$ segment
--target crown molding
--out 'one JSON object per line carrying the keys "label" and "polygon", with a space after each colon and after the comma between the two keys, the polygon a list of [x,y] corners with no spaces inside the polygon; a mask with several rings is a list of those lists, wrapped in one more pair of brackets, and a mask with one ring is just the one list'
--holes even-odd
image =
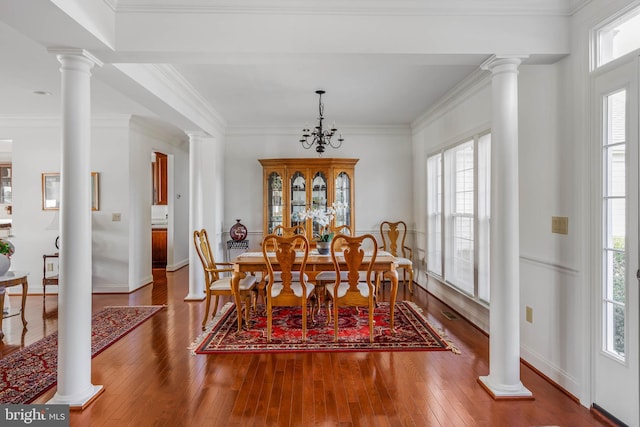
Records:
{"label": "crown molding", "polygon": [[470,96],[491,84],[490,73],[491,72],[478,68],[452,89],[444,96],[411,124],[412,131],[413,135],[422,130],[431,123],[440,118],[462,103]]}
{"label": "crown molding", "polygon": [[226,13],[277,14],[377,15],[404,15],[408,16],[425,15],[549,15],[570,16],[593,0],[450,0],[446,1],[436,0],[370,0],[366,1],[320,0],[181,0],[103,0],[118,13],[203,13],[222,14]]}

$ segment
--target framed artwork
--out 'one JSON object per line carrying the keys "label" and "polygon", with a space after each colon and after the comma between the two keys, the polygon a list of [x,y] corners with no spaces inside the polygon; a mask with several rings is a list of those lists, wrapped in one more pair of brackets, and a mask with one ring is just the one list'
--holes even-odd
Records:
{"label": "framed artwork", "polygon": [[[61,191],[60,182],[60,173],[42,173],[42,210],[60,210],[60,195]],[[99,173],[95,172],[91,172],[91,209],[95,211],[99,210]]]}

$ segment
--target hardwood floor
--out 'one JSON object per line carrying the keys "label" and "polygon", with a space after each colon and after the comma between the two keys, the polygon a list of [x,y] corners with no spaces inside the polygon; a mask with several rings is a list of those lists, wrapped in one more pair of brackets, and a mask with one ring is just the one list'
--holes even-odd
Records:
{"label": "hardwood floor", "polygon": [[[204,302],[183,302],[188,292],[188,267],[165,275],[164,270],[154,270],[154,283],[131,294],[93,295],[93,312],[109,305],[133,305],[166,304],[167,309],[157,314],[100,354],[92,360],[92,383],[105,387],[105,392],[85,410],[71,412],[71,426],[307,426],[311,425],[344,426],[585,426],[602,425],[584,408],[526,366],[521,364],[521,380],[536,398],[531,401],[493,401],[477,382],[479,376],[488,374],[488,338],[463,319],[448,320],[441,312],[450,309],[416,285],[413,297],[401,285],[398,300],[413,300],[425,309],[431,322],[441,327],[462,352],[461,356],[448,352],[398,352],[281,354],[191,355],[187,348],[200,332]],[[57,298],[47,295],[44,318],[42,295],[28,297],[26,314],[29,328],[23,335],[19,316],[4,320],[5,340],[0,345],[0,358],[55,331],[57,327]],[[33,403],[44,403],[54,395],[54,388]],[[19,297],[12,296],[12,307],[19,307]]]}

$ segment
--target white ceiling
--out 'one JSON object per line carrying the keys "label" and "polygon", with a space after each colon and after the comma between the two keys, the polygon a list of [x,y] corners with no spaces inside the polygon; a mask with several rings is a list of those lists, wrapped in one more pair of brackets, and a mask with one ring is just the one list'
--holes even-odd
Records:
{"label": "white ceiling", "polygon": [[[92,114],[133,114],[167,121],[185,130],[202,124],[192,112],[197,110],[229,127],[280,126],[300,127],[315,122],[318,106],[315,90],[324,88],[325,117],[339,126],[409,125],[494,53],[530,54],[529,63],[553,62],[569,52],[568,17],[590,0],[322,0],[58,0],[33,2],[0,0],[0,116],[59,115],[60,106],[60,65],[47,48],[70,47],[86,49],[106,63],[94,72],[92,83]],[[172,71],[160,90],[137,76],[137,65]],[[192,109],[182,108],[174,100],[181,99]],[[33,91],[48,91],[51,95],[34,95]]]}

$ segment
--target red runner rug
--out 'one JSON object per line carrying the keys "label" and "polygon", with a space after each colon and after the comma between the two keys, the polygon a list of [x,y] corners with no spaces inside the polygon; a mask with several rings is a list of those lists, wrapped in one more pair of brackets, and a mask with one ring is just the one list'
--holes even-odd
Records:
{"label": "red runner rug", "polygon": [[[8,355],[0,360],[0,404],[28,404],[55,385],[57,381],[57,340],[58,336],[57,331],[26,347]],[[107,307],[92,316],[92,357],[94,357],[163,308],[163,306],[136,306],[130,307]]]}
{"label": "red runner rug", "polygon": [[237,334],[237,318],[235,305],[231,303],[226,304],[200,337],[192,344],[191,348],[194,354],[213,354],[246,352],[261,353],[275,352],[344,351],[425,351],[450,350],[459,355],[458,349],[429,323],[418,306],[409,301],[400,301],[395,304],[395,335],[389,330],[389,303],[380,302],[374,313],[374,343],[369,343],[368,312],[367,308],[361,308],[359,313],[354,307],[339,307],[339,342],[334,342],[333,320],[328,326],[324,312],[317,316],[315,324],[307,316],[307,342],[302,342],[301,325],[301,309],[293,307],[274,307],[272,340],[269,344],[266,339],[266,315],[265,306],[260,306],[250,315],[250,327]]}

